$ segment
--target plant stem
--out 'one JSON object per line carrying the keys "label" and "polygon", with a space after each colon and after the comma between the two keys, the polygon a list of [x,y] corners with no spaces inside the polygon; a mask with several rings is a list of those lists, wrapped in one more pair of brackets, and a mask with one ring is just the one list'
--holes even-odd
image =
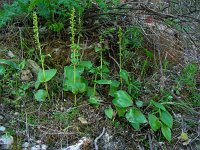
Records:
{"label": "plant stem", "polygon": [[[78,61],[78,55],[76,59],[76,53],[77,53],[75,45],[75,9],[73,8],[71,12],[70,24],[71,38],[70,37],[71,45],[71,50],[73,54],[73,58],[72,58],[73,60],[72,61],[74,69],[74,74],[73,72],[74,80],[74,86],[76,83],[76,64]],[[76,107],[76,102],[77,98],[76,97],[76,93],[74,96],[74,104]],[[79,41],[78,42],[79,44]]]}
{"label": "plant stem", "polygon": [[95,79],[94,80],[95,84],[94,82],[93,92],[93,96],[97,95],[96,94],[96,86],[97,74],[95,74]]}
{"label": "plant stem", "polygon": [[103,43],[104,41],[102,35],[100,37],[100,50],[101,48],[100,53],[100,67],[101,73],[100,71],[101,78],[102,80],[103,75],[102,71],[103,73],[102,69],[103,71]]}
{"label": "plant stem", "polygon": [[101,69],[101,78],[102,80],[103,72],[102,74],[103,64],[103,55],[101,50],[100,55],[101,59],[100,57],[101,61],[101,65],[100,63],[101,67],[100,65]]}
{"label": "plant stem", "polygon": [[[119,41],[118,40],[119,48],[119,52],[120,50],[119,54],[119,58],[120,64],[119,63],[120,67],[120,73],[122,69],[122,29],[123,28],[119,27],[118,35]],[[122,88],[122,79],[120,76],[121,90]]]}

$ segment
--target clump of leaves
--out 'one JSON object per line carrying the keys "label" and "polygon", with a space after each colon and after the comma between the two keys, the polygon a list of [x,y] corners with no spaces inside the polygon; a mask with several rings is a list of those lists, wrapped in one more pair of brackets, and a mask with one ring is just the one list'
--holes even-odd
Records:
{"label": "clump of leaves", "polygon": [[169,141],[171,141],[171,129],[173,125],[173,119],[171,115],[164,106],[160,103],[156,102],[152,100],[151,101],[150,105],[153,106],[154,109],[153,112],[148,114],[148,118],[149,122],[150,125],[152,130],[156,132],[157,130],[161,129],[163,136]]}

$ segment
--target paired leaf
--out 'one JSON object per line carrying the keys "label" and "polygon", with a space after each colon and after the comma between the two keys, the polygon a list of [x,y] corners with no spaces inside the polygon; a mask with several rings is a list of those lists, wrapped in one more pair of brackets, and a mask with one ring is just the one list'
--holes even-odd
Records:
{"label": "paired leaf", "polygon": [[107,107],[104,111],[106,116],[110,119],[112,119],[113,115],[113,110],[110,106],[108,109]]}
{"label": "paired leaf", "polygon": [[73,66],[66,66],[64,69],[64,75],[63,90],[66,91],[70,91],[74,93],[74,94],[81,93],[85,92],[87,89],[87,83],[81,75],[83,73],[84,69],[83,67],[78,67],[77,66],[76,71],[74,75],[74,70]]}
{"label": "paired leaf", "polygon": [[41,70],[39,71],[37,81],[42,82],[40,83],[44,82],[47,82],[53,78],[57,72],[57,70],[55,69],[51,69],[47,70],[43,70],[45,71]]}
{"label": "paired leaf", "polygon": [[129,75],[127,71],[122,69],[120,72],[120,76],[124,81],[125,79],[126,84],[129,84]]}
{"label": "paired leaf", "polygon": [[114,96],[114,94],[117,90],[117,88],[118,88],[120,84],[121,83],[115,80],[111,80],[110,88],[109,93],[110,96]]}
{"label": "paired leaf", "polygon": [[74,94],[82,93],[86,91],[87,90],[87,86],[86,83],[78,81],[74,83],[74,81],[66,80],[65,79],[63,90],[66,91],[70,91]]}
{"label": "paired leaf", "polygon": [[88,69],[91,69],[93,65],[91,61],[80,61],[79,66],[81,66]]}
{"label": "paired leaf", "polygon": [[120,117],[124,116],[126,112],[126,108],[124,108],[116,107],[116,110],[119,117]]}
{"label": "paired leaf", "polygon": [[170,128],[172,128],[173,124],[173,119],[171,115],[168,111],[163,111],[161,110],[160,114],[160,118],[162,122]]}
{"label": "paired leaf", "polygon": [[146,123],[147,121],[145,117],[141,111],[139,109],[135,108],[131,108],[126,114],[126,116],[125,116],[128,121],[132,123],[137,123],[141,124],[142,123]]}
{"label": "paired leaf", "polygon": [[161,126],[161,122],[159,120],[155,115],[149,114],[148,117],[149,123],[151,127],[151,128],[153,131],[157,131]]}
{"label": "paired leaf", "polygon": [[114,95],[115,98],[114,99],[112,102],[115,106],[123,108],[125,108],[133,105],[132,99],[130,95],[125,91],[121,90],[117,91],[116,91]]}
{"label": "paired leaf", "polygon": [[91,96],[88,100],[88,102],[92,105],[100,105],[100,100],[95,96]]}
{"label": "paired leaf", "polygon": [[170,128],[163,124],[162,123],[161,130],[163,135],[170,143],[171,139],[171,132]]}
{"label": "paired leaf", "polygon": [[131,123],[131,126],[138,131],[140,128],[140,123]]}
{"label": "paired leaf", "polygon": [[42,90],[38,90],[35,94],[34,93],[35,99],[40,102],[46,101],[44,100],[46,99],[48,94],[45,90],[41,89]]}

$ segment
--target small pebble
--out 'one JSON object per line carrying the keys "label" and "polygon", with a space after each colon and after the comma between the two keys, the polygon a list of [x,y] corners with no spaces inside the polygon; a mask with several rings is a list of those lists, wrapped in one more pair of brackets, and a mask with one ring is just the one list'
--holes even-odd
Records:
{"label": "small pebble", "polygon": [[14,141],[13,137],[9,135],[5,134],[1,136],[0,139],[0,149],[6,149],[4,150],[11,149],[12,145]]}
{"label": "small pebble", "polygon": [[27,142],[26,142],[22,144],[23,149],[24,148],[28,148],[29,147],[29,143]]}
{"label": "small pebble", "polygon": [[0,120],[3,120],[3,116],[1,114],[0,116]]}
{"label": "small pebble", "polygon": [[81,117],[78,118],[78,119],[83,125],[87,125],[88,123],[88,122],[85,118]]}
{"label": "small pebble", "polygon": [[3,126],[0,126],[0,133],[5,131],[7,129]]}
{"label": "small pebble", "polygon": [[43,144],[41,145],[36,145],[32,147],[31,146],[31,150],[46,150],[47,148],[47,146]]}

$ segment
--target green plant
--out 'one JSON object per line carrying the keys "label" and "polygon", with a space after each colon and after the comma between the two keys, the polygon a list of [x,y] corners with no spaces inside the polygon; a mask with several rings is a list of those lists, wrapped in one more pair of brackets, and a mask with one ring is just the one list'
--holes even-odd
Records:
{"label": "green plant", "polygon": [[143,45],[144,40],[143,37],[142,31],[140,27],[138,26],[129,26],[131,27],[127,27],[126,31],[124,32],[123,39],[123,46],[125,50],[128,46],[129,49],[137,49],[142,47]]}
{"label": "green plant", "polygon": [[54,116],[55,120],[57,120],[63,123],[66,127],[70,126],[71,121],[76,117],[77,117],[80,112],[78,108],[75,108],[71,109],[67,110],[69,111],[59,112],[54,112],[53,114],[53,118]]}
{"label": "green plant", "polygon": [[[0,93],[1,97],[4,97],[5,101],[6,102],[7,102],[15,107],[20,107],[21,105],[21,101],[19,100],[24,100],[29,94],[28,89],[30,88],[31,82],[21,82],[21,75],[26,63],[25,59],[18,63],[10,60],[0,59],[0,78],[1,76],[0,81],[1,84],[0,89]],[[13,100],[8,102],[6,99],[7,99],[7,95],[8,95],[13,98]]]}
{"label": "green plant", "polygon": [[[118,43],[119,47],[119,51],[120,71],[119,70],[120,78],[120,83],[118,81],[114,80],[112,80],[110,84],[110,88],[109,95],[113,96],[114,98],[112,102],[115,107],[117,113],[119,117],[125,117],[128,122],[137,130],[141,129],[140,128],[140,125],[147,122],[147,121],[143,113],[137,108],[133,105],[132,94],[134,95],[133,92],[137,93],[138,91],[139,93],[139,89],[137,89],[137,85],[132,81],[131,80],[127,71],[123,69],[122,68],[122,60],[123,40],[123,32],[121,27],[120,26],[118,33],[118,39],[119,39]],[[110,107],[105,110],[106,117],[107,115],[111,120],[113,112],[113,111],[111,107]],[[123,79],[128,87],[128,93],[124,90],[122,90],[124,83],[123,85]],[[120,90],[117,90],[120,84],[122,85]],[[131,95],[128,94],[130,93]]]}
{"label": "green plant", "polygon": [[187,64],[183,70],[183,71],[179,79],[179,83],[184,87],[185,85],[188,91],[189,89],[189,91],[192,92],[196,89],[196,81],[195,79],[197,74],[198,68],[197,64],[191,63],[192,64]]}
{"label": "green plant", "polygon": [[153,112],[148,114],[148,118],[149,122],[150,125],[152,130],[156,132],[157,130],[161,129],[163,136],[169,141],[171,141],[171,129],[173,125],[173,119],[171,115],[161,103],[156,102],[152,100],[151,99],[150,105],[153,106],[154,109]]}
{"label": "green plant", "polygon": [[147,49],[145,48],[143,49],[146,56],[146,59],[144,61],[140,75],[142,77],[145,73],[145,71],[149,65],[150,60],[154,58],[153,53]]}
{"label": "green plant", "polygon": [[[78,39],[78,43],[76,45],[75,40],[76,31],[75,24],[76,26],[75,15],[75,9],[73,8],[71,12],[70,25],[70,32],[71,34],[70,39],[71,45],[70,43],[71,53],[71,65],[69,66],[65,66],[64,71],[63,90],[66,91],[71,91],[74,95],[74,104],[76,107],[77,101],[77,94],[86,92],[88,87],[87,82],[81,75],[82,75],[85,69],[89,69],[88,70],[92,67],[92,63],[89,61],[81,61],[79,60],[80,52],[79,53],[80,48],[79,41],[80,39]],[[78,37],[80,38],[80,32],[79,30]],[[81,21],[79,19],[79,25]]]}
{"label": "green plant", "polygon": [[48,90],[47,82],[51,80],[55,75],[57,71],[58,70],[54,69],[45,70],[44,65],[45,55],[42,54],[41,43],[40,45],[39,37],[38,24],[38,20],[36,12],[33,12],[33,28],[34,36],[36,47],[39,52],[40,56],[40,60],[42,65],[42,70],[40,70],[38,74],[36,83],[35,84],[35,88],[38,89],[41,83],[44,83],[45,87],[45,90],[41,89],[36,92],[35,95],[36,100],[42,102],[40,101],[44,101],[48,96],[49,101],[50,100],[50,96]]}
{"label": "green plant", "polygon": [[91,68],[90,72],[95,75],[94,76],[93,84],[94,82],[93,91],[91,95],[90,94],[89,100],[88,100],[90,104],[94,105],[98,105],[100,104],[100,100],[99,99],[96,95],[96,86],[99,85],[109,85],[113,82],[110,80],[108,80],[104,78],[104,79],[97,80],[97,77],[102,75],[103,78],[105,74],[105,77],[109,71],[109,70],[104,64],[101,69],[101,66],[93,68]]}

